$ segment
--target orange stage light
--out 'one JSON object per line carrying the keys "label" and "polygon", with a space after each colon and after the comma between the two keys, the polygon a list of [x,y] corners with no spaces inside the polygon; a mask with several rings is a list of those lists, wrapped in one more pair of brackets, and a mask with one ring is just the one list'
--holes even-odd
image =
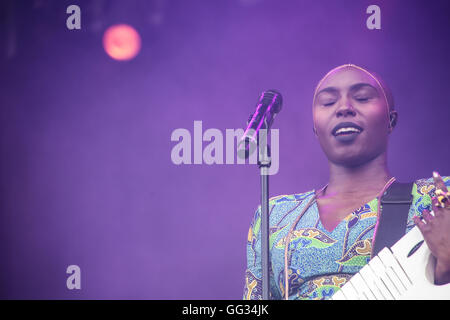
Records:
{"label": "orange stage light", "polygon": [[141,39],[139,33],[132,27],[123,23],[118,25],[114,25],[108,28],[105,32],[103,38],[103,45],[106,52],[110,57],[116,60],[130,60],[134,58],[139,52],[141,47]]}

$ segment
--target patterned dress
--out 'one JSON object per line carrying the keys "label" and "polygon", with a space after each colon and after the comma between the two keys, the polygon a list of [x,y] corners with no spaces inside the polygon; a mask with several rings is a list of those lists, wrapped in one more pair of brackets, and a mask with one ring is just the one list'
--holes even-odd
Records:
{"label": "patterned dress", "polygon": [[[320,221],[318,207],[315,201],[304,214],[295,228],[290,240],[288,259],[289,299],[328,299],[337,291],[356,273],[369,261],[372,248],[372,239],[377,218],[378,199],[375,198],[347,216],[331,232],[326,230]],[[284,299],[285,278],[284,273],[284,261],[285,239],[292,224],[314,194],[314,190],[305,193],[272,197],[269,202],[269,239],[271,268],[270,273],[270,299]],[[248,235],[247,246],[247,268],[245,274],[244,300],[262,299],[260,241],[260,226],[261,220],[259,207],[251,223]],[[431,197],[435,196],[435,188],[432,178],[416,180],[412,189],[413,201],[409,212],[405,234],[415,226],[412,218],[415,214],[420,216],[425,209],[431,210]],[[443,177],[446,185],[450,190],[450,177]]]}

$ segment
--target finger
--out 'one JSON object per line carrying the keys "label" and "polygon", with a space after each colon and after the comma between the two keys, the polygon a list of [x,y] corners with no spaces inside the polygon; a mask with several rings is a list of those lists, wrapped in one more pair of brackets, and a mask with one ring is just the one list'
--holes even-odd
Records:
{"label": "finger", "polygon": [[427,224],[429,224],[434,217],[431,215],[429,210],[423,210],[422,215],[422,216]]}
{"label": "finger", "polygon": [[413,216],[413,220],[416,225],[419,229],[421,232],[423,236],[426,231],[426,229],[427,225],[421,219],[419,216]]}
{"label": "finger", "polygon": [[447,193],[448,191],[448,190],[442,177],[440,176],[438,172],[434,171],[433,172],[433,178],[436,189],[436,190],[440,190],[444,193]]}

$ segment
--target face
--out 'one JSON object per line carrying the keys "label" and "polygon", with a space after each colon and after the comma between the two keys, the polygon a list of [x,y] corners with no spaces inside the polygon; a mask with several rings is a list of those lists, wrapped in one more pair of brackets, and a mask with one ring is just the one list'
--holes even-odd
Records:
{"label": "face", "polygon": [[359,166],[383,154],[387,150],[388,137],[390,133],[388,111],[386,100],[380,87],[374,79],[363,71],[352,67],[345,67],[334,71],[321,83],[314,100],[313,109],[314,124],[319,142],[329,161],[336,164],[351,167]]}

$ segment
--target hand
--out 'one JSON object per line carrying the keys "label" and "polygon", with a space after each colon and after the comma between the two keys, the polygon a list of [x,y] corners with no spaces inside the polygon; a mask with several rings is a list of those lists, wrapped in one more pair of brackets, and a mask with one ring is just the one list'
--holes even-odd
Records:
{"label": "hand", "polygon": [[[450,283],[450,201],[444,196],[448,191],[442,178],[437,172],[433,172],[433,177],[437,196],[432,198],[432,212],[425,210],[422,212],[423,220],[416,216],[413,218],[415,223],[420,230],[431,252],[436,259],[435,278],[435,284],[441,284]],[[441,202],[437,200],[439,195],[440,195]]]}

